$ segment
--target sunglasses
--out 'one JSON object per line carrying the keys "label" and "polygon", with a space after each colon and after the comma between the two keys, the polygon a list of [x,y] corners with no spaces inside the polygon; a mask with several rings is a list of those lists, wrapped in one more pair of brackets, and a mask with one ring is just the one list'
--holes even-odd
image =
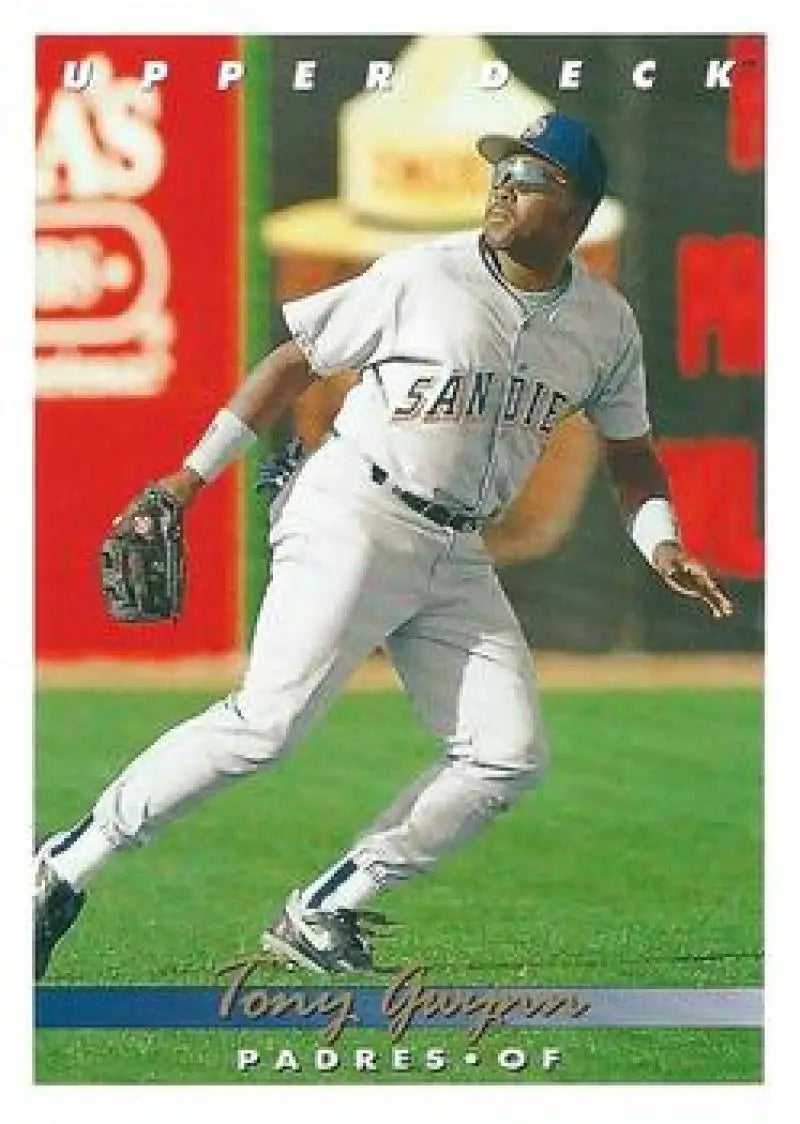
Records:
{"label": "sunglasses", "polygon": [[552,167],[544,162],[520,155],[503,158],[492,166],[491,179],[491,188],[496,188],[506,183],[510,183],[522,193],[531,193],[557,190],[567,186],[567,180]]}

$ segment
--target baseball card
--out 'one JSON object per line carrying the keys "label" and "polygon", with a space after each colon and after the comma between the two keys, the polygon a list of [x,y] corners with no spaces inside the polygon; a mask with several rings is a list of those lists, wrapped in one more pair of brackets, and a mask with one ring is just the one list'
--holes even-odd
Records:
{"label": "baseball card", "polygon": [[764,1086],[763,662],[765,623],[765,105],[767,37],[763,29],[634,33],[610,29],[376,32],[319,25],[256,29],[232,12],[208,28],[140,24],[112,32],[103,19],[35,33],[34,526],[35,783],[32,819],[34,1085],[83,1088],[224,1086],[224,1096],[268,1095],[285,1107],[370,1095],[380,1116],[456,1089],[474,1109],[492,1095],[523,1119],[590,1086],[631,1093],[733,1087],[744,1099]]}

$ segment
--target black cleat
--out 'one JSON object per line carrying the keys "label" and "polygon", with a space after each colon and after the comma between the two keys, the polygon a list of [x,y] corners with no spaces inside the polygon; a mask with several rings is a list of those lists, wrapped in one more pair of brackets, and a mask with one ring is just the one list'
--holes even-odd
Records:
{"label": "black cleat", "polygon": [[48,849],[59,837],[54,837],[46,841],[36,854],[34,873],[34,975],[37,982],[43,978],[47,970],[54,947],[75,922],[85,902],[85,893],[75,891],[68,882],[60,879],[48,861]]}
{"label": "black cleat", "polygon": [[371,947],[367,937],[376,935],[372,926],[383,926],[392,924],[383,914],[370,911],[342,909],[330,912],[306,908],[302,905],[298,891],[293,891],[280,916],[261,936],[262,947],[287,966],[304,968],[320,973],[375,970]]}

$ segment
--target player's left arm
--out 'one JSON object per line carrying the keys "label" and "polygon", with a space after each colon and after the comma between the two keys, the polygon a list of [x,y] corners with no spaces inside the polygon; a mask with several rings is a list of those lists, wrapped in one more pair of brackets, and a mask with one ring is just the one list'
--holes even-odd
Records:
{"label": "player's left arm", "polygon": [[604,438],[605,451],[612,481],[622,508],[629,533],[636,544],[665,583],[680,594],[702,600],[716,618],[729,617],[734,611],[733,603],[702,562],[688,554],[681,542],[677,522],[671,506],[668,480],[655,450],[651,436],[647,435],[625,439]]}

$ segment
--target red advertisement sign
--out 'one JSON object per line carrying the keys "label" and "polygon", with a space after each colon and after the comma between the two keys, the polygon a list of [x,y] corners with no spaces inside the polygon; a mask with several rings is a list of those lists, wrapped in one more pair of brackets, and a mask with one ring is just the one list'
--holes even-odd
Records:
{"label": "red advertisement sign", "polygon": [[[219,62],[240,57],[236,38],[188,37],[43,37],[37,41],[36,142],[36,645],[39,658],[62,659],[99,656],[165,658],[229,654],[238,644],[240,587],[238,478],[234,471],[218,482],[188,516],[189,582],[185,612],[177,624],[134,626],[114,624],[104,614],[98,574],[98,548],[110,520],[145,483],[175,468],[232,390],[240,374],[239,165],[239,94],[235,84],[218,89]],[[167,59],[167,75],[152,63]]]}

